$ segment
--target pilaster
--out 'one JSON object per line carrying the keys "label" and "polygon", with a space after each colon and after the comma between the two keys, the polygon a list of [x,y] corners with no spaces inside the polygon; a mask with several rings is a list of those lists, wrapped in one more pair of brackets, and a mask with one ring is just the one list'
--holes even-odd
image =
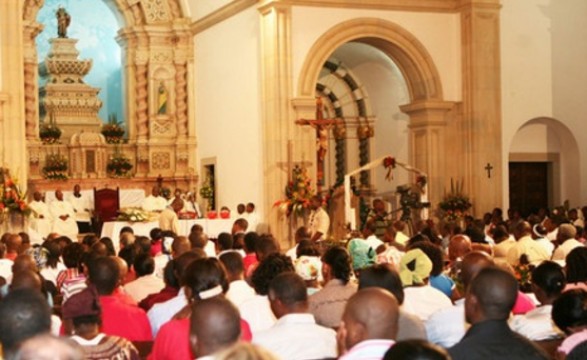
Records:
{"label": "pilaster", "polygon": [[265,185],[264,204],[268,214],[270,230],[279,239],[285,240],[288,236],[286,223],[280,220],[280,215],[277,210],[272,207],[273,203],[284,196],[284,189],[289,175],[281,164],[287,162],[288,140],[292,139],[294,122],[290,101],[291,97],[292,81],[291,54],[291,7],[287,5],[273,4],[259,8],[261,19],[261,50],[263,121],[263,148]]}
{"label": "pilaster", "polygon": [[454,106],[454,102],[429,100],[415,102],[399,107],[402,111],[410,116],[410,122],[409,126],[410,136],[410,142],[409,157],[411,165],[427,173],[428,177],[428,185],[431,204],[437,204],[442,198],[446,181],[451,175],[447,173],[448,164],[452,160],[446,156],[446,149],[451,145],[447,142],[446,131],[448,121],[447,115]]}
{"label": "pilaster", "polygon": [[[501,129],[500,36],[499,0],[462,0],[461,13],[461,27],[463,88],[462,121],[457,130],[458,137],[463,141],[465,176],[464,188],[471,197],[476,216],[492,208],[501,206],[503,186],[502,182]],[[488,163],[492,168],[491,177],[485,169]]]}
{"label": "pilaster", "polygon": [[0,124],[2,132],[0,136],[2,140],[0,146],[2,150],[1,166],[8,166],[21,183],[26,183],[28,166],[25,137],[24,76],[23,49],[23,22],[22,18],[23,0],[0,1],[0,41],[3,45],[2,58],[0,62],[2,66],[2,83],[0,87],[3,93],[0,97]]}

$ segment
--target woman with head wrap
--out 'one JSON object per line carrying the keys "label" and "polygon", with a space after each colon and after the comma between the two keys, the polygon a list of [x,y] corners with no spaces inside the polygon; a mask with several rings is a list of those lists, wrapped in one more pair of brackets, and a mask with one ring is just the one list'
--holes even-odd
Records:
{"label": "woman with head wrap", "polygon": [[422,321],[426,321],[431,314],[441,309],[452,306],[452,302],[445,294],[429,285],[429,278],[433,266],[432,262],[422,250],[416,248],[408,251],[401,260],[399,273],[404,287],[405,300],[403,306],[404,310],[419,317]]}
{"label": "woman with head wrap", "polygon": [[91,286],[70,297],[62,306],[62,315],[66,333],[72,334],[71,339],[83,347],[85,354],[84,359],[110,359],[131,360],[140,359],[138,351],[131,342],[126,339],[116,336],[106,335],[100,332],[101,320],[101,310],[97,290]]}

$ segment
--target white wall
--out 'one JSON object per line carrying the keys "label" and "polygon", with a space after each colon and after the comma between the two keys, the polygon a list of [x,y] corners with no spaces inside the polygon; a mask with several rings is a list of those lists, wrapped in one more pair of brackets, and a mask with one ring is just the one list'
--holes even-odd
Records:
{"label": "white wall", "polygon": [[[546,117],[555,118],[564,124],[570,130],[561,141],[564,143],[571,140],[579,144],[578,154],[568,154],[578,157],[580,177],[574,169],[561,169],[562,200],[571,199],[578,205],[587,202],[587,184],[580,182],[580,178],[587,176],[587,167],[582,160],[587,152],[587,135],[584,130],[584,120],[587,116],[587,105],[584,100],[586,92],[587,74],[584,64],[587,54],[587,45],[583,40],[587,35],[587,26],[584,22],[584,18],[587,13],[587,2],[580,0],[559,1],[549,0],[504,0],[501,15],[502,109],[502,127],[504,179],[504,205],[509,203],[508,195],[509,191],[507,167],[509,153],[518,150],[519,143],[512,149],[514,136],[535,152],[553,145],[541,143],[546,139],[542,136],[519,136],[515,133],[528,121],[535,118]],[[522,135],[529,129],[524,129]]]}
{"label": "white wall", "polygon": [[424,46],[432,58],[441,79],[445,100],[456,101],[461,100],[461,90],[462,82],[461,78],[460,25],[460,19],[459,14],[437,14],[422,12],[381,11],[356,9],[341,9],[295,6],[292,10],[292,41],[294,92],[296,94],[301,69],[311,47],[323,33],[342,22],[358,18],[378,18],[390,21],[399,25],[416,37]]}
{"label": "white wall", "polygon": [[253,7],[195,36],[195,92],[196,126],[198,142],[198,154],[201,159],[216,158],[216,181],[218,192],[218,206],[228,206],[234,211],[238,203],[253,201],[262,215],[264,211],[262,199],[263,182],[262,163],[262,135],[260,107],[260,65],[258,36],[259,30],[259,19],[257,10]]}
{"label": "white wall", "polygon": [[233,0],[186,0],[188,3],[190,17],[195,21],[202,18],[225,5],[229,4]]}

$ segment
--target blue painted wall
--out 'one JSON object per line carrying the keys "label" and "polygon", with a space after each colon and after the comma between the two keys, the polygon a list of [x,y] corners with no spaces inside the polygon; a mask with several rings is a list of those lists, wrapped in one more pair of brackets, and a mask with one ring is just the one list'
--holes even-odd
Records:
{"label": "blue painted wall", "polygon": [[85,82],[91,86],[100,88],[99,98],[104,102],[99,114],[103,122],[107,122],[108,114],[116,113],[118,119],[125,123],[123,105],[121,59],[121,48],[115,40],[119,25],[111,9],[106,6],[102,0],[46,0],[44,5],[38,13],[37,21],[44,25],[44,30],[36,38],[39,62],[44,60],[50,48],[49,39],[57,37],[57,23],[55,14],[59,6],[63,6],[71,16],[71,23],[66,34],[70,38],[79,39],[76,45],[80,54],[79,59],[93,59],[92,69],[85,78]]}

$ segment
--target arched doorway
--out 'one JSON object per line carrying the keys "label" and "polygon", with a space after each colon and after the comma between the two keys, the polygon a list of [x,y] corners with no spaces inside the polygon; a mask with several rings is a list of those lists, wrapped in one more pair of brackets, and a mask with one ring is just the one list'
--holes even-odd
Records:
{"label": "arched doorway", "polygon": [[361,48],[363,52],[373,51],[381,55],[392,64],[388,67],[397,69],[398,77],[405,83],[404,98],[405,102],[398,106],[402,112],[409,115],[410,121],[405,127],[407,129],[406,158],[402,160],[426,171],[430,176],[430,187],[433,201],[437,200],[444,185],[444,162],[439,160],[441,151],[444,152],[444,142],[446,124],[445,113],[453,108],[453,103],[443,101],[442,87],[438,73],[431,57],[425,48],[414,36],[397,24],[379,19],[361,18],[339,23],[321,36],[314,44],[307,55],[301,71],[297,89],[297,101],[294,100],[294,109],[298,112],[302,112],[295,104],[314,95],[314,90],[324,66],[334,54],[344,52],[345,47]]}
{"label": "arched doorway", "polygon": [[517,131],[510,145],[509,152],[509,207],[518,209],[525,215],[537,211],[541,206],[550,208],[562,205],[567,199],[571,207],[583,205],[577,202],[580,198],[579,150],[577,142],[571,131],[561,122],[555,119],[547,117],[538,117],[525,122]]}

